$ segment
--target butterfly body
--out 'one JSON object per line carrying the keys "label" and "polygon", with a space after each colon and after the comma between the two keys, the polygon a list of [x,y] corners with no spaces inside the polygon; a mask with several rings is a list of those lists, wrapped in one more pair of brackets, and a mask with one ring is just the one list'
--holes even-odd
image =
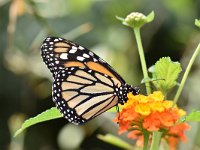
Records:
{"label": "butterfly body", "polygon": [[54,81],[52,89],[52,94],[53,100],[56,104],[57,107],[68,121],[77,124],[83,124],[99,115],[109,109],[113,107],[118,105],[118,103],[123,104],[127,101],[127,93],[131,92],[135,95],[139,93],[139,88],[130,86],[124,81],[120,75],[113,70],[111,66],[106,63],[105,61],[89,50],[79,45],[67,40],[60,38],[50,37],[45,39],[41,48],[41,53],[43,60],[52,73],[54,78]]}

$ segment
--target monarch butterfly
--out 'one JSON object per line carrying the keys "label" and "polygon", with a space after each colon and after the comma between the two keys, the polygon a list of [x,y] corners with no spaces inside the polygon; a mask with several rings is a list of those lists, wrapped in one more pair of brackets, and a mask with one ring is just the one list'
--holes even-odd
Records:
{"label": "monarch butterfly", "polygon": [[116,71],[108,64],[104,60],[88,49],[83,47],[68,40],[62,38],[52,37],[47,37],[43,42],[41,49],[41,53],[43,60],[52,73],[54,78],[52,89],[52,97],[57,107],[63,115],[68,121],[77,125],[85,123],[111,108],[118,105],[118,103],[123,104],[127,101],[127,93],[131,91],[134,95],[139,94],[139,88],[128,85]]}

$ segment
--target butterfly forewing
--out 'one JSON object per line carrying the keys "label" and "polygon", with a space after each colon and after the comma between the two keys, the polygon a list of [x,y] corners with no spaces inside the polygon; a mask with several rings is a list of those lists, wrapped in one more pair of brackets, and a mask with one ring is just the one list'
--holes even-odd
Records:
{"label": "butterfly forewing", "polygon": [[87,67],[93,70],[101,72],[115,78],[119,80],[124,84],[125,84],[125,82],[117,72],[108,64],[94,53],[86,48],[83,47],[68,40],[62,38],[50,37],[49,37],[44,40],[42,47],[41,45],[41,54],[44,61],[54,76],[58,73],[59,70],[69,67]]}
{"label": "butterfly forewing", "polygon": [[75,124],[82,124],[106,111],[110,108],[118,104],[118,99],[116,95],[116,89],[118,89],[118,83],[121,81],[114,81],[113,78],[106,75],[102,73],[83,67],[68,67],[58,72],[55,78],[53,85],[53,99],[56,104],[58,108],[64,116],[69,121]]}

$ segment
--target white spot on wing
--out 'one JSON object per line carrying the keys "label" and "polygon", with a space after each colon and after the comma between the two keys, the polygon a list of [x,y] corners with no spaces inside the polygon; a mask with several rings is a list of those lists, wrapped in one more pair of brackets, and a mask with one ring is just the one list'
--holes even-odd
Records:
{"label": "white spot on wing", "polygon": [[67,54],[68,53],[62,53],[60,56],[61,59],[68,59]]}
{"label": "white spot on wing", "polygon": [[87,54],[85,53],[84,52],[83,57],[87,58],[91,57]]}
{"label": "white spot on wing", "polygon": [[78,50],[76,49],[72,49],[68,52],[70,53],[74,53]]}
{"label": "white spot on wing", "polygon": [[92,59],[94,60],[92,61],[97,62],[97,59],[95,58]]}
{"label": "white spot on wing", "polygon": [[72,49],[77,50],[77,47],[76,46],[72,46]]}
{"label": "white spot on wing", "polygon": [[91,52],[88,53],[92,56],[95,55]]}
{"label": "white spot on wing", "polygon": [[81,50],[83,50],[85,48],[81,46],[77,47]]}
{"label": "white spot on wing", "polygon": [[77,60],[82,61],[86,58],[79,56],[78,57],[77,55]]}
{"label": "white spot on wing", "polygon": [[106,62],[102,59],[100,58],[99,57],[99,61],[103,62],[104,63]]}

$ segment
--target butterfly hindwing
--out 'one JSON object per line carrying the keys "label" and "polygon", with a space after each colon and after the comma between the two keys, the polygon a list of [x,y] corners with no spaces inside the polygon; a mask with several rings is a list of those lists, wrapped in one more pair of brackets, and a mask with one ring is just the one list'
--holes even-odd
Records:
{"label": "butterfly hindwing", "polygon": [[91,51],[86,48],[72,42],[68,40],[62,38],[52,37],[47,37],[44,41],[41,47],[41,54],[44,61],[48,67],[55,77],[59,70],[69,67],[87,67],[93,70],[101,72],[115,78],[119,80],[124,84],[125,84],[125,82],[117,72],[108,64],[101,58]]}
{"label": "butterfly hindwing", "polygon": [[68,67],[58,72],[54,80],[53,86],[52,90],[53,100],[56,104],[58,108],[64,116],[70,122],[77,124],[82,124],[93,118],[97,116],[114,106],[118,105],[118,98],[116,94],[116,90],[118,90],[120,81],[113,78],[104,74],[90,69],[85,67]]}

